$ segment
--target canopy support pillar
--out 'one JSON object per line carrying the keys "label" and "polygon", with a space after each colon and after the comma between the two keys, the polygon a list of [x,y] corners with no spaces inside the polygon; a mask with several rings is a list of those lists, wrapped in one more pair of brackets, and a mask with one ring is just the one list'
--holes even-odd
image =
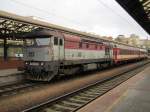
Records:
{"label": "canopy support pillar", "polygon": [[8,51],[7,53],[8,48],[7,43],[7,38],[4,38],[4,45],[3,43],[4,47],[3,45],[4,49],[4,61],[7,61],[8,57]]}

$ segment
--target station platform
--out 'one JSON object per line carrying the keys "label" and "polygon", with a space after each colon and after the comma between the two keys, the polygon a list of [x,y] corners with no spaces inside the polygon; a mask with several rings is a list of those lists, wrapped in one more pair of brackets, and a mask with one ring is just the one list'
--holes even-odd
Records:
{"label": "station platform", "polygon": [[142,71],[135,76],[131,78],[115,88],[111,90],[105,94],[87,105],[79,110],[77,111],[80,112],[150,112],[150,71],[150,66],[149,66]]}
{"label": "station platform", "polygon": [[16,58],[11,58],[9,57],[6,62],[1,56],[0,58],[0,70],[9,69],[15,69],[19,67],[22,67],[23,65],[23,60]]}
{"label": "station platform", "polygon": [[22,72],[17,70],[18,67],[22,67],[23,65],[23,60],[19,59],[21,58],[10,57],[6,60],[4,60],[1,56],[0,58],[0,86],[2,86],[15,83],[23,80],[24,78],[25,77],[21,74]]}

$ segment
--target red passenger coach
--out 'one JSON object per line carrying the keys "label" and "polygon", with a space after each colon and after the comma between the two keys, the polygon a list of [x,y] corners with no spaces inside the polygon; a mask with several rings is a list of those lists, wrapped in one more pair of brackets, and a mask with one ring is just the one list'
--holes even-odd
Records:
{"label": "red passenger coach", "polygon": [[127,45],[121,44],[117,44],[116,47],[113,48],[113,59],[116,64],[118,63],[130,61],[140,60],[141,59],[146,58],[146,55],[144,55],[146,52],[146,50],[139,48]]}

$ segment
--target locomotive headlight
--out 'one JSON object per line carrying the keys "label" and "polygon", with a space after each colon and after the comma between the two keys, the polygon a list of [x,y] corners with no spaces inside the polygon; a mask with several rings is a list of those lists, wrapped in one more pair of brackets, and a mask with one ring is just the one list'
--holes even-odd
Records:
{"label": "locomotive headlight", "polygon": [[43,64],[45,63],[41,62],[41,66],[45,65]]}
{"label": "locomotive headlight", "polygon": [[28,63],[29,62],[25,62],[26,66]]}

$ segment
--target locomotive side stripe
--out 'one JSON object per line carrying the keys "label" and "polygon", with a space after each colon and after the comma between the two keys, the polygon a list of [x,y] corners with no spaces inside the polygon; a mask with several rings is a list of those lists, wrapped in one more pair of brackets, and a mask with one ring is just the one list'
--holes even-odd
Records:
{"label": "locomotive side stripe", "polygon": [[[78,59],[98,59],[105,58],[109,58],[109,55],[105,55],[105,50],[101,51],[91,50],[93,51],[89,50],[85,50],[73,49],[65,49],[65,58],[66,60],[70,60],[73,59],[71,60]],[[112,58],[111,56],[110,58]]]}

